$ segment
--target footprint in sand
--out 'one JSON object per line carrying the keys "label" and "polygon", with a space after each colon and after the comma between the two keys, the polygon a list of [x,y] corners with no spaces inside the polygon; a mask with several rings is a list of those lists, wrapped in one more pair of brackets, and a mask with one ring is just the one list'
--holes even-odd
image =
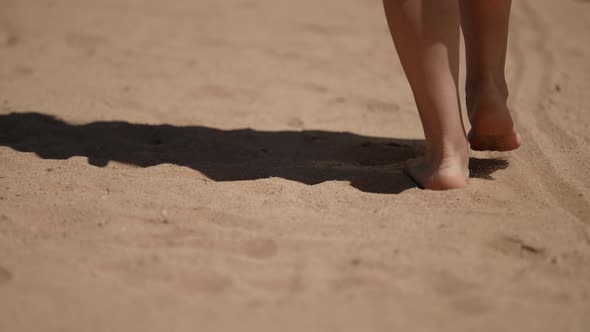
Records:
{"label": "footprint in sand", "polygon": [[304,125],[304,123],[301,119],[297,118],[291,118],[287,123],[288,126],[292,128],[303,129]]}
{"label": "footprint in sand", "polygon": [[17,46],[20,42],[21,41],[19,36],[16,34],[8,34],[5,39],[5,43],[4,44],[8,47],[13,47]]}
{"label": "footprint in sand", "polygon": [[518,257],[526,259],[541,259],[545,258],[547,253],[545,248],[544,248],[539,245],[533,245],[526,242],[518,237],[514,236],[499,236],[490,244],[491,248],[497,252],[507,255]]}
{"label": "footprint in sand", "polygon": [[1,266],[0,267],[0,286],[4,284],[9,282],[12,278],[12,273],[7,269]]}
{"label": "footprint in sand", "polygon": [[475,316],[482,315],[487,313],[493,309],[491,303],[483,298],[475,296],[471,296],[458,299],[452,302],[451,303],[451,307],[457,311],[464,314],[469,315]]}
{"label": "footprint in sand", "polygon": [[34,69],[28,66],[18,65],[10,69],[6,72],[4,73],[0,73],[0,77],[5,80],[16,80],[30,75],[34,73]]}
{"label": "footprint in sand", "polygon": [[101,36],[96,35],[86,34],[75,32],[70,32],[65,35],[65,43],[69,46],[73,48],[82,50],[86,55],[90,56],[94,55],[96,49],[105,45],[109,42]]}
{"label": "footprint in sand", "polygon": [[250,240],[245,242],[243,247],[244,253],[248,256],[252,258],[261,259],[267,259],[273,257],[277,252],[277,246],[274,240],[268,239],[256,239]]}

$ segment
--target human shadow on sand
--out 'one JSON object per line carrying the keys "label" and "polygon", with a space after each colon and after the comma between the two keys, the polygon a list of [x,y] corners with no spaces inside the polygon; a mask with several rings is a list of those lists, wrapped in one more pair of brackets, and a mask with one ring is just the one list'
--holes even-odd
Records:
{"label": "human shadow on sand", "polygon": [[[294,131],[262,131],[250,129],[226,130],[197,126],[151,125],[112,121],[100,122],[78,125],[70,124],[49,115],[38,113],[12,113],[0,116],[0,145],[24,152],[33,152],[44,159],[65,159],[75,156],[86,156],[91,165],[104,168],[111,160],[144,168],[165,163],[189,167],[198,171],[215,181],[234,181],[278,177],[311,185],[332,180],[349,181],[352,186],[364,192],[381,193],[399,193],[417,185],[402,172],[403,162],[423,153],[423,140],[415,140],[362,136],[346,132],[335,132],[314,130]],[[472,176],[487,179],[497,170],[507,168],[507,160],[472,158],[470,164]]]}

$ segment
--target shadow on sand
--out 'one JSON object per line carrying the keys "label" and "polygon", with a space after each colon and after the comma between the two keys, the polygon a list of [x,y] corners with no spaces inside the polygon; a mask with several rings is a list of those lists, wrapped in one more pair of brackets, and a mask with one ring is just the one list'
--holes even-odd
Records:
{"label": "shadow on sand", "polygon": [[[271,177],[279,177],[311,185],[332,180],[348,181],[361,191],[376,193],[398,193],[417,186],[401,171],[404,161],[421,154],[424,141],[361,136],[345,132],[313,131],[259,131],[250,129],[224,130],[199,126],[146,125],[123,122],[94,122],[82,125],[69,124],[49,115],[38,113],[13,113],[0,116],[0,145],[10,147],[18,151],[33,152],[44,159],[65,159],[75,156],[86,156],[90,164],[103,168],[111,160],[141,167],[147,167],[166,163],[188,167],[200,171],[214,181],[227,181],[250,180]],[[472,158],[470,164],[472,176],[487,179],[497,170],[507,168],[507,160]]]}

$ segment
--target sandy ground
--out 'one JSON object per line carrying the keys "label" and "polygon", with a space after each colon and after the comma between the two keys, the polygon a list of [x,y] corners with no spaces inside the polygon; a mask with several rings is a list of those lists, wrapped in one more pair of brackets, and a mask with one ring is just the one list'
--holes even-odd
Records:
{"label": "sandy ground", "polygon": [[116,0],[0,0],[0,331],[552,331],[590,331],[590,137],[590,5],[589,1],[519,0],[514,3],[508,70],[514,116],[526,144],[519,150],[508,154],[477,153],[472,160],[473,179],[467,189],[448,192],[420,191],[400,170],[404,161],[422,151],[420,122],[387,30],[380,1]]}

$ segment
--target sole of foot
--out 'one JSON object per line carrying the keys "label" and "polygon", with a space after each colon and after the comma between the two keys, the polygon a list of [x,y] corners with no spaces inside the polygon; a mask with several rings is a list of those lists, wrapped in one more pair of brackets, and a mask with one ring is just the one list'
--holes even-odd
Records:
{"label": "sole of foot", "polygon": [[428,164],[423,156],[409,161],[405,164],[404,172],[417,183],[420,188],[432,190],[445,190],[456,189],[464,187],[467,185],[469,174],[468,166],[459,160],[455,160],[445,161],[436,165]]}
{"label": "sole of foot", "polygon": [[520,136],[515,130],[511,133],[503,134],[488,135],[484,134],[479,134],[472,130],[468,133],[468,137],[470,144],[470,148],[475,151],[492,151],[505,152],[514,150],[520,147],[522,141]]}
{"label": "sole of foot", "polygon": [[502,152],[515,150],[521,145],[522,139],[516,130],[506,102],[506,98],[496,91],[492,89],[487,89],[488,91],[474,98],[471,107],[468,107],[469,118],[471,125],[471,129],[468,135],[471,150],[480,151],[500,151]]}

